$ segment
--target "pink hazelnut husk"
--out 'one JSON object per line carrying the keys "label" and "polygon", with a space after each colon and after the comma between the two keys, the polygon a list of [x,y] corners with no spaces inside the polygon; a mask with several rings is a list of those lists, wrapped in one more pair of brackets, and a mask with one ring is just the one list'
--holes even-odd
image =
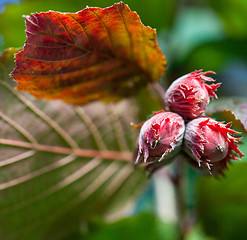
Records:
{"label": "pink hazelnut husk", "polygon": [[176,113],[163,111],[155,112],[154,115],[143,124],[140,131],[138,143],[137,150],[135,155],[134,164],[142,164],[147,165],[156,162],[164,162],[166,161],[178,153],[181,148],[185,129],[185,124],[183,118]]}
{"label": "pink hazelnut husk", "polygon": [[189,121],[200,116],[204,113],[206,106],[209,102],[210,98],[217,98],[215,92],[221,83],[208,85],[206,82],[211,82],[216,81],[210,77],[206,76],[208,74],[216,74],[212,71],[202,72],[202,70],[195,71],[190,73],[179,78],[173,82],[167,90],[165,96],[165,104],[169,109],[170,111],[175,112],[182,116],[186,120],[184,121]]}
{"label": "pink hazelnut husk", "polygon": [[185,151],[194,159],[198,162],[198,166],[207,169],[211,173],[215,174],[220,173],[227,168],[227,164],[232,160],[240,160],[236,155],[237,155],[241,158],[245,155],[239,150],[238,145],[240,138],[234,137],[234,134],[239,133],[234,130],[230,128],[232,123],[225,124],[208,117],[201,117],[191,121],[187,123],[184,138]]}

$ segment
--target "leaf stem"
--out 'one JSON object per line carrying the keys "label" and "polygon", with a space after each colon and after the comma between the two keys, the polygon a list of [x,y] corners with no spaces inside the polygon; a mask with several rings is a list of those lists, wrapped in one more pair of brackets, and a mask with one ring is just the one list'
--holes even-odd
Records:
{"label": "leaf stem", "polygon": [[31,149],[39,151],[54,153],[59,154],[63,154],[67,155],[72,154],[79,157],[93,157],[91,158],[98,157],[103,159],[114,160],[115,160],[127,162],[131,162],[132,154],[131,152],[123,152],[115,151],[103,150],[83,149],[78,148],[74,149],[63,147],[57,146],[41,145],[43,144],[32,143],[16,140],[4,139],[0,139],[0,144],[17,147]]}

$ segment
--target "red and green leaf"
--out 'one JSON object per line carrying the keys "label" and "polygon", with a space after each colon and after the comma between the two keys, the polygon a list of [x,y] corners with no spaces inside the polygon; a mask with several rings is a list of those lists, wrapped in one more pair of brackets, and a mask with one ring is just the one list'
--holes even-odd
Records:
{"label": "red and green leaf", "polygon": [[111,101],[124,97],[136,94],[137,89],[141,88],[149,82],[158,81],[160,77],[164,74],[166,62],[164,57],[158,45],[155,30],[142,24],[139,17],[136,12],[132,12],[127,5],[121,2],[110,7],[103,9],[95,7],[89,7],[76,13],[63,13],[52,11],[47,12],[35,13],[25,17],[26,21],[26,32],[27,38],[23,50],[16,55],[16,67],[12,73],[13,78],[18,82],[18,90],[23,91],[27,91],[39,98],[54,99],[60,99],[68,103],[77,104],[83,104],[97,100]]}
{"label": "red and green leaf", "polygon": [[208,105],[206,113],[209,115],[216,113],[220,114],[221,118],[222,118],[227,121],[232,121],[234,125],[240,129],[242,131],[247,132],[247,99],[245,98],[234,98],[230,97],[232,98],[224,98],[218,99],[214,101]]}

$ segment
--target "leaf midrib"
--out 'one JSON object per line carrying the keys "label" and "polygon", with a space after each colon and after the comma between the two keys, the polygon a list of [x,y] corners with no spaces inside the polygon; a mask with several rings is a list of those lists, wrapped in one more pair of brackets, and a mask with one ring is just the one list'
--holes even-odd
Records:
{"label": "leaf midrib", "polygon": [[78,157],[87,157],[89,158],[94,157],[92,158],[97,157],[108,160],[115,160],[127,162],[130,162],[131,160],[132,153],[127,151],[121,151],[103,150],[85,149],[77,148],[73,149],[59,146],[53,146],[35,143],[31,143],[23,141],[18,140],[4,139],[0,139],[0,144],[10,146],[28,149],[32,149],[34,150],[53,153],[58,154],[62,154],[67,155],[72,154]]}

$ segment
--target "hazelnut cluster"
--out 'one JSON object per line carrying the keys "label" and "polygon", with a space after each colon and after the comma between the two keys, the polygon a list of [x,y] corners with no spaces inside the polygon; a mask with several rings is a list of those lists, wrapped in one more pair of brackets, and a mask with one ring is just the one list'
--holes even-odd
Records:
{"label": "hazelnut cluster", "polygon": [[231,129],[231,123],[225,124],[203,115],[211,98],[217,98],[216,91],[221,83],[209,85],[205,83],[216,81],[210,77],[205,75],[215,73],[211,71],[205,72],[198,70],[183,76],[174,81],[167,90],[164,99],[165,103],[169,110],[156,112],[151,118],[144,122],[141,128],[138,144],[134,158],[134,164],[144,164],[148,171],[152,172],[164,165],[168,164],[174,157],[177,154],[181,151],[186,154],[188,159],[192,164],[207,170],[210,174],[216,174],[221,173],[227,167],[227,163],[231,160],[238,160],[237,155],[241,158],[243,154],[238,148],[239,138],[233,137],[237,132]]}

